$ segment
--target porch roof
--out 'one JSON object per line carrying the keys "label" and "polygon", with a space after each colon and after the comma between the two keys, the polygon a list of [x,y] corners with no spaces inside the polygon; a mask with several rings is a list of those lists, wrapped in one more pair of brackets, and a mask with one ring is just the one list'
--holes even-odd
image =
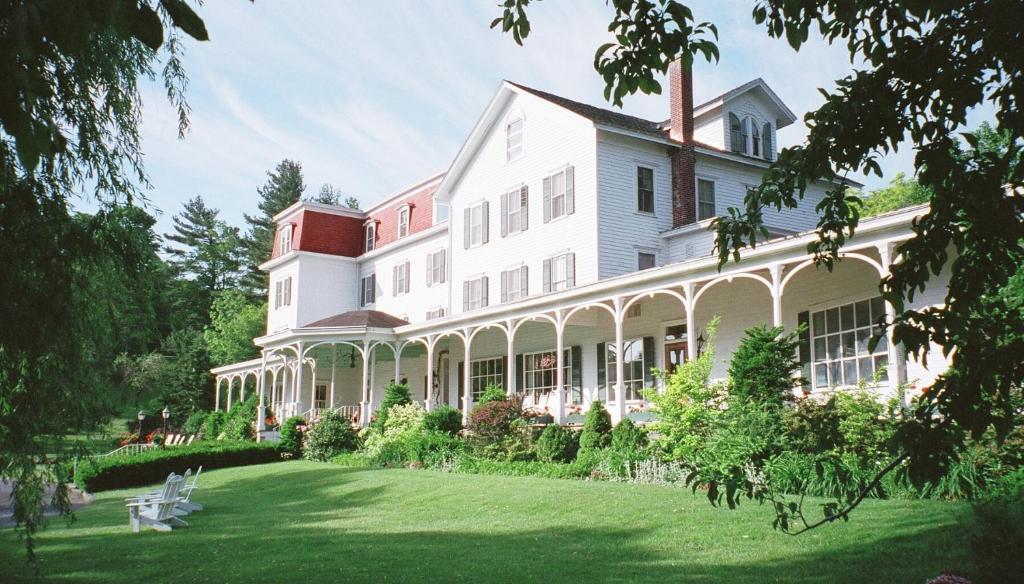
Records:
{"label": "porch roof", "polygon": [[356,310],[346,312],[321,319],[306,325],[302,328],[354,327],[377,328],[392,328],[409,324],[407,321],[384,312],[373,310]]}

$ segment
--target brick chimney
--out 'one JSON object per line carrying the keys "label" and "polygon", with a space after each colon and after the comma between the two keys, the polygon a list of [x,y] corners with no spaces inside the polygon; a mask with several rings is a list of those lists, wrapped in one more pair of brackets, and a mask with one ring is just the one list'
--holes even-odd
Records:
{"label": "brick chimney", "polygon": [[695,167],[695,160],[693,135],[694,131],[694,115],[692,77],[692,68],[684,66],[680,58],[671,63],[669,70],[670,127],[669,137],[683,145],[674,148],[671,157],[672,179],[672,208],[673,228],[696,222]]}

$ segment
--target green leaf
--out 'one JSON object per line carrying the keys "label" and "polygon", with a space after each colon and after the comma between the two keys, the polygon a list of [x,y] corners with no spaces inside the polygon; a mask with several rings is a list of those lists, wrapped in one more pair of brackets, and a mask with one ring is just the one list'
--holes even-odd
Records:
{"label": "green leaf", "polygon": [[161,0],[161,4],[169,15],[174,25],[196,40],[205,41],[209,40],[208,34],[205,25],[203,21],[187,4],[184,0]]}

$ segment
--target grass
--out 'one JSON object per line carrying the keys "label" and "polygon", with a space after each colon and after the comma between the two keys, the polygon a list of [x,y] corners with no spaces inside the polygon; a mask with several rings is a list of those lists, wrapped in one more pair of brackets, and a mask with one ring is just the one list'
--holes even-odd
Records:
{"label": "grass", "polygon": [[126,420],[122,418],[117,418],[92,431],[58,437],[46,435],[39,438],[46,453],[50,456],[68,456],[94,454],[104,454],[117,448],[119,434],[127,429]]}
{"label": "grass", "polygon": [[946,569],[969,571],[966,537],[958,522],[968,517],[967,506],[933,501],[866,501],[850,523],[825,527],[796,538],[771,530],[769,509],[748,503],[735,512],[712,508],[702,496],[673,488],[551,479],[446,474],[429,471],[352,469],[326,464],[297,461],[204,472],[196,499],[207,508],[187,518],[191,527],[167,533],[130,534],[122,498],[141,490],[101,492],[93,505],[81,511],[72,527],[55,522],[38,538],[38,576],[26,562],[23,547],[11,530],[0,532],[0,581],[96,582],[419,581],[502,581],[801,582],[922,582]]}

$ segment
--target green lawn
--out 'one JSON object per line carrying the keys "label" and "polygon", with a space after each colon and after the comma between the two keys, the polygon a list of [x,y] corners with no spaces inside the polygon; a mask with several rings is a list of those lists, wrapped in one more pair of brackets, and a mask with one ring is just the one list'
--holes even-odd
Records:
{"label": "green lawn", "polygon": [[[428,471],[347,469],[332,465],[297,461],[204,472],[196,499],[207,508],[186,518],[192,526],[169,533],[130,533],[122,498],[139,490],[98,493],[94,504],[80,512],[72,528],[54,521],[39,540],[39,570],[48,582],[90,582],[473,581],[630,581],[675,582],[920,582],[949,568],[968,570],[966,535],[955,523],[969,514],[966,506],[937,502],[867,501],[849,524],[829,526],[795,538],[771,531],[769,510],[750,503],[736,512],[711,508],[704,498],[680,489],[598,482],[446,474]],[[34,575],[15,536],[8,530],[0,535],[0,582],[30,580]]]}

